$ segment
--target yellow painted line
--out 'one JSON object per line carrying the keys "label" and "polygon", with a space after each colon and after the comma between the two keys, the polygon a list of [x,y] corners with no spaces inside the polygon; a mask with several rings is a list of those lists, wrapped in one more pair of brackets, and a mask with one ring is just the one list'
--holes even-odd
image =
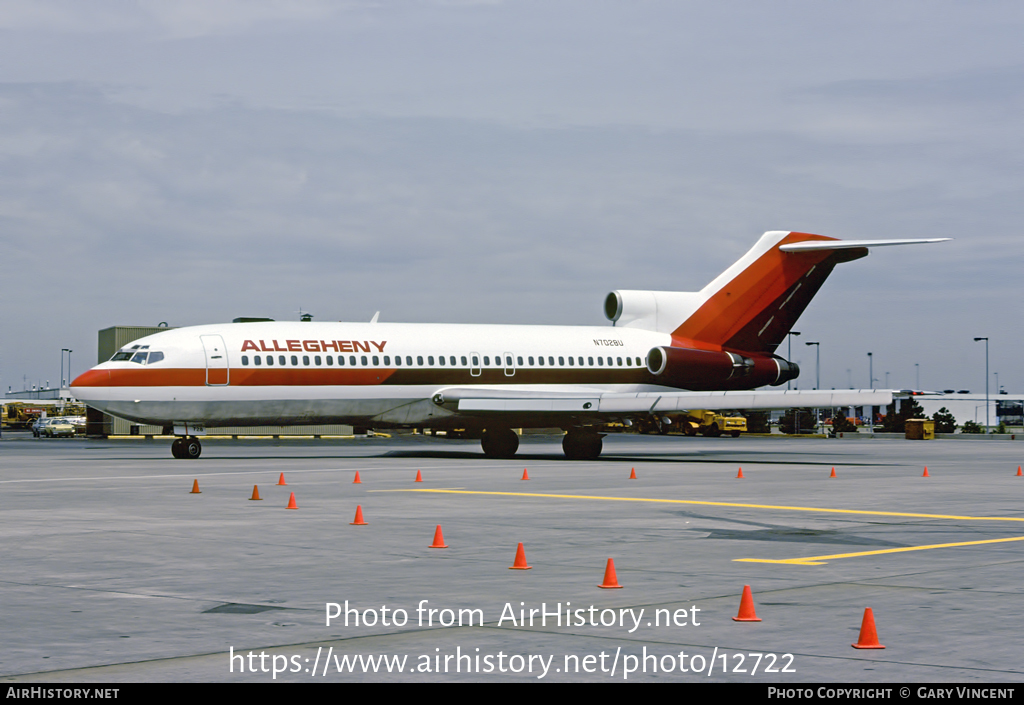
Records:
{"label": "yellow painted line", "polygon": [[742,562],[765,563],[799,565],[822,565],[829,560],[895,553],[957,547],[1020,541],[1024,540],[1024,536],[1016,537],[986,540],[928,545],[904,547],[860,552],[777,560],[747,558],[739,559],[734,559],[734,562]]}
{"label": "yellow painted line", "polygon": [[987,517],[864,510],[775,505],[653,498],[530,493],[458,490],[450,489],[424,489],[411,489],[391,490],[398,492],[442,493],[455,494],[502,496],[592,500],[660,503],[759,509],[880,516],[937,519],[946,519],[970,521],[999,521],[1024,522],[1024,517]]}

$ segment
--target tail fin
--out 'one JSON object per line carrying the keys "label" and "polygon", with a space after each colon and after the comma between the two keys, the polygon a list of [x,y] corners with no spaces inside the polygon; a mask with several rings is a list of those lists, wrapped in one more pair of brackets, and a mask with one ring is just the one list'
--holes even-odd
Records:
{"label": "tail fin", "polygon": [[844,241],[809,233],[769,231],[744,256],[699,292],[616,291],[606,299],[606,315],[618,325],[644,328],[671,333],[675,346],[698,349],[774,353],[833,269],[837,264],[865,257],[872,246],[935,242],[947,239],[867,241]]}

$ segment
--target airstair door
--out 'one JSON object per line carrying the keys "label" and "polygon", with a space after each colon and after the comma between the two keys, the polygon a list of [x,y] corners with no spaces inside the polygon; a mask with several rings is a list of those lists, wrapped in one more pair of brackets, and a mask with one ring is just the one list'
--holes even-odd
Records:
{"label": "airstair door", "polygon": [[222,336],[218,335],[200,335],[204,350],[206,365],[206,385],[211,386],[223,386],[229,384],[229,369],[226,348]]}

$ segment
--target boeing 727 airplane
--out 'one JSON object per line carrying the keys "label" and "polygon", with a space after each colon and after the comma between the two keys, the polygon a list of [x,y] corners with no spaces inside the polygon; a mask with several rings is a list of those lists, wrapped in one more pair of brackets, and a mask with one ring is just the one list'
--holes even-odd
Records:
{"label": "boeing 727 airplane", "polygon": [[698,292],[616,290],[606,297],[604,309],[613,327],[257,321],[176,328],[138,339],[72,382],[73,395],[93,408],[134,422],[159,425],[179,436],[171,446],[174,458],[198,458],[202,451],[199,438],[208,426],[253,425],[347,424],[369,428],[466,429],[479,436],[488,457],[512,458],[520,444],[514,428],[563,428],[563,450],[569,459],[594,459],[602,452],[602,432],[608,423],[665,423],[689,409],[821,408],[892,403],[890,390],[776,391],[756,388],[781,385],[799,376],[798,366],[774,353],[836,264],[866,257],[869,247],[935,242],[949,238],[871,241],[846,241],[807,233],[768,231],[740,260]]}

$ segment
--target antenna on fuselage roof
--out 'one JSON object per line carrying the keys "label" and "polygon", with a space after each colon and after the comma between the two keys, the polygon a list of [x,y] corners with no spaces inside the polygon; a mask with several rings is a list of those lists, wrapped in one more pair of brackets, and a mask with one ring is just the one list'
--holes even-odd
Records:
{"label": "antenna on fuselage roof", "polygon": [[381,311],[377,311],[373,316],[370,321],[370,323],[377,323]]}

